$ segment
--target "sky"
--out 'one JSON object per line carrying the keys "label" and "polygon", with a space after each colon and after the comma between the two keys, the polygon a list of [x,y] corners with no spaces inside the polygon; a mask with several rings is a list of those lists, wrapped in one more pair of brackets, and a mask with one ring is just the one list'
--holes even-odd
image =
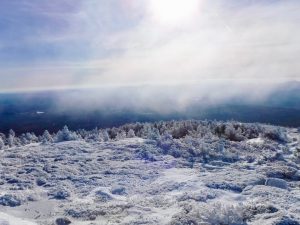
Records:
{"label": "sky", "polygon": [[255,80],[270,83],[285,80],[299,80],[300,36],[300,0],[294,0],[129,0],[0,0],[0,92],[10,91],[39,90],[125,85],[131,86],[145,84],[157,85],[170,84],[201,83],[207,80]]}

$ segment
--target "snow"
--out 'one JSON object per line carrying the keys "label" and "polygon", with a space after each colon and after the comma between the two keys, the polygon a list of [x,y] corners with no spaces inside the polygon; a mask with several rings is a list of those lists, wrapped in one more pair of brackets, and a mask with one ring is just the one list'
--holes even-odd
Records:
{"label": "snow", "polygon": [[249,144],[253,144],[262,145],[264,143],[264,139],[260,137],[256,138],[250,139],[246,142]]}
{"label": "snow", "polygon": [[283,224],[288,221],[292,224],[300,224],[300,189],[299,162],[293,151],[299,146],[299,133],[292,129],[286,129],[287,143],[262,137],[231,141],[216,137],[207,136],[203,137],[193,136],[177,139],[168,136],[157,141],[138,137],[107,141],[87,141],[83,139],[64,141],[56,143],[36,143],[28,145],[8,148],[0,151],[0,197],[8,195],[20,201],[20,206],[11,207],[5,204],[0,205],[0,225],[15,225],[54,224],[58,218],[68,218],[73,224],[84,225],[114,225],[151,224],[168,225],[209,224],[214,225],[229,224]]}
{"label": "snow", "polygon": [[22,218],[17,218],[11,215],[1,212],[0,213],[0,225],[37,225],[37,223],[32,222],[28,220],[20,219]]}

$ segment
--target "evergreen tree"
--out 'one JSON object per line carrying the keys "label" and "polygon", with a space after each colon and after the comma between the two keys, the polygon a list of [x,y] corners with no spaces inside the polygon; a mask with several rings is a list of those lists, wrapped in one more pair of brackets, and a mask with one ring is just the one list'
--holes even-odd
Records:
{"label": "evergreen tree", "polygon": [[15,144],[15,132],[11,129],[10,128],[9,133],[7,140],[7,143],[9,147],[13,147]]}
{"label": "evergreen tree", "polygon": [[49,130],[45,130],[42,136],[42,140],[41,140],[43,144],[50,143],[54,142],[53,141],[53,139],[51,135],[48,131]]}
{"label": "evergreen tree", "polygon": [[133,129],[130,129],[127,134],[127,137],[130,138],[134,138],[135,137],[135,133]]}
{"label": "evergreen tree", "polygon": [[109,135],[107,131],[108,130],[104,130],[102,133],[103,139],[105,142],[109,141],[110,139]]}
{"label": "evergreen tree", "polygon": [[5,145],[5,144],[1,136],[0,137],[0,150],[4,149]]}
{"label": "evergreen tree", "polygon": [[67,126],[63,126],[65,127],[61,130],[57,132],[56,137],[56,142],[60,142],[67,141],[77,140],[78,139],[78,135],[74,132],[70,131]]}

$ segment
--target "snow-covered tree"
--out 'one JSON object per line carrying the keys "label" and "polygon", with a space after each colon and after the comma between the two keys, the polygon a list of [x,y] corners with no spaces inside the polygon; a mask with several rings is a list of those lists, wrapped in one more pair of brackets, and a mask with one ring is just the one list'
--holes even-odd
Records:
{"label": "snow-covered tree", "polygon": [[122,131],[118,132],[115,139],[117,140],[121,140],[126,138],[126,132],[124,130],[120,130]]}
{"label": "snow-covered tree", "polygon": [[27,139],[29,143],[34,143],[38,142],[38,137],[33,133],[26,132],[28,133],[25,134]]}
{"label": "snow-covered tree", "polygon": [[107,130],[104,130],[102,133],[103,141],[107,142],[108,141],[110,140],[109,134],[108,134]]}
{"label": "snow-covered tree", "polygon": [[156,128],[154,128],[148,131],[151,133],[148,133],[147,138],[151,139],[152,140],[159,140],[161,136],[158,129]]}
{"label": "snow-covered tree", "polygon": [[142,130],[141,130],[140,134],[142,138],[149,138],[149,134],[150,134],[152,130],[151,125],[150,123],[145,123],[143,126]]}
{"label": "snow-covered tree", "polygon": [[53,139],[51,135],[48,131],[49,130],[45,130],[42,136],[41,141],[44,145],[45,144],[53,142]]}
{"label": "snow-covered tree", "polygon": [[56,142],[60,142],[76,140],[78,139],[78,135],[74,132],[70,131],[67,126],[63,126],[65,127],[61,130],[57,132],[55,139]]}
{"label": "snow-covered tree", "polygon": [[4,149],[5,145],[5,144],[1,136],[0,137],[0,150]]}
{"label": "snow-covered tree", "polygon": [[6,135],[2,133],[0,133],[0,139],[1,137],[4,143],[5,143],[6,137]]}
{"label": "snow-covered tree", "polygon": [[218,152],[223,152],[224,150],[225,144],[225,140],[224,139],[220,139],[220,140],[217,145],[217,148],[216,148]]}
{"label": "snow-covered tree", "polygon": [[130,129],[127,134],[127,137],[130,138],[134,138],[135,137],[135,133],[133,129]]}
{"label": "snow-covered tree", "polygon": [[[231,122],[225,125],[224,136],[225,136],[227,140],[228,139],[232,141],[240,141],[244,140],[244,136],[243,138],[241,128],[232,122]],[[237,126],[237,130],[236,128]]]}
{"label": "snow-covered tree", "polygon": [[9,135],[13,136],[14,138],[16,136],[14,131],[11,129],[9,131]]}
{"label": "snow-covered tree", "polygon": [[25,134],[22,134],[20,137],[20,144],[23,146],[29,144],[29,142]]}
{"label": "snow-covered tree", "polygon": [[271,140],[282,142],[287,142],[288,140],[288,138],[285,129],[280,127],[266,127],[263,133],[265,134],[263,136]]}
{"label": "snow-covered tree", "polygon": [[7,140],[7,143],[9,147],[13,147],[15,144],[15,132],[11,129],[10,128]]}
{"label": "snow-covered tree", "polygon": [[39,141],[39,138],[33,133],[26,132],[28,133],[24,134],[23,133],[20,137],[19,135],[19,141],[20,145],[26,145],[31,143],[35,143]]}
{"label": "snow-covered tree", "polygon": [[293,153],[296,158],[296,159],[300,160],[300,148],[296,148]]}
{"label": "snow-covered tree", "polygon": [[83,131],[77,132],[78,137],[79,136],[82,136],[80,137],[87,141],[103,141],[103,138],[101,134],[101,132],[96,126],[96,128],[90,131],[86,131],[82,132]]}
{"label": "snow-covered tree", "polygon": [[165,135],[162,135],[160,139],[158,140],[157,145],[162,149],[164,154],[168,154],[167,153],[171,148],[172,144],[173,146],[174,141],[172,135],[171,135],[167,133],[163,134]]}

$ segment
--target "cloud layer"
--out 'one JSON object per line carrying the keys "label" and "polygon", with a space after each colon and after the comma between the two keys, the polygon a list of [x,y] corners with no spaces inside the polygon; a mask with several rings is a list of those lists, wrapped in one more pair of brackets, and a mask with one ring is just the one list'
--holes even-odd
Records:
{"label": "cloud layer", "polygon": [[[295,0],[282,1],[274,0],[245,0],[241,1],[225,0],[210,1],[206,0],[197,0],[197,8],[188,20],[182,16],[173,24],[168,23],[171,17],[158,18],[151,2],[159,0],[81,0],[77,1],[65,0],[54,0],[50,2],[35,0],[5,0],[1,2],[0,15],[0,91],[83,87],[113,85],[162,84],[201,83],[205,80],[219,79],[286,80],[299,80],[300,34],[299,28],[300,16],[300,2]],[[160,0],[169,6],[172,11],[172,0]]]}

